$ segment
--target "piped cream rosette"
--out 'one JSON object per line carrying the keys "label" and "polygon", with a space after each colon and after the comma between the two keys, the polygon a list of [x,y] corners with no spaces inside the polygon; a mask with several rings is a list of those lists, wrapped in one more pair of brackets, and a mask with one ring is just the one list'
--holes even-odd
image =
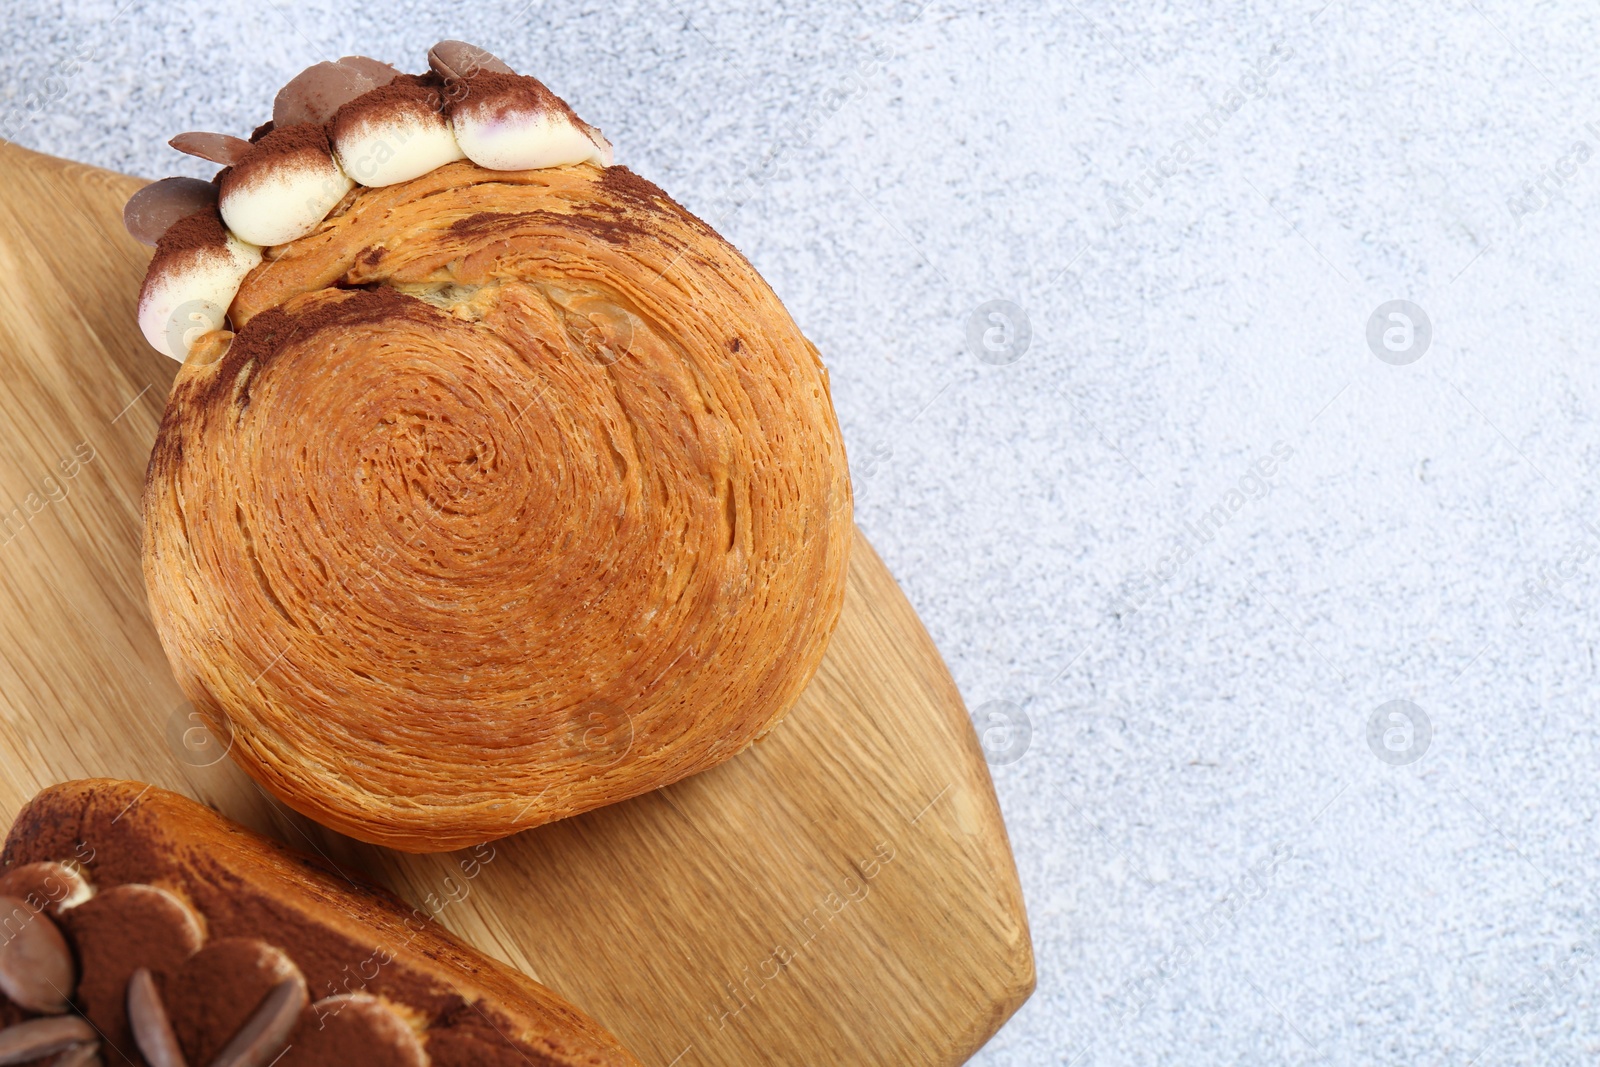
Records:
{"label": "piped cream rosette", "polygon": [[212,183],[177,177],[154,182],[131,197],[124,211],[125,223],[134,238],[157,247],[138,302],[139,326],[151,346],[181,362],[204,340],[227,328],[227,312],[246,274],[272,258],[270,249],[314,233],[357,186],[382,187],[408,181],[463,158],[489,170],[517,171],[586,163],[606,168],[613,160],[611,144],[536,78],[517,74],[490,53],[461,42],[445,40],[429,51],[430,73],[413,77],[368,57],[350,57],[309,67],[279,91],[271,120],[248,140],[217,133],[184,133],[170,142],[178,150],[225,165]]}

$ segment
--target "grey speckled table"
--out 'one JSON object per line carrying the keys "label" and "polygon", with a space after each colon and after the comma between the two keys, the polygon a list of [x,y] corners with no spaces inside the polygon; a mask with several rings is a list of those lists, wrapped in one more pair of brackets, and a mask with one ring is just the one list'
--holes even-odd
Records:
{"label": "grey speckled table", "polygon": [[1600,788],[1595,647],[1600,534],[1593,474],[1600,452],[1595,196],[1600,184],[1600,19],[1587,4],[1210,3],[665,7],[552,3],[73,3],[5,3],[0,135],[46,151],[148,175],[208,172],[162,146],[183,128],[247,133],[283,79],[314,60],[360,51],[414,69],[436,38],[478,40],[545,80],[615,140],[618,157],[720,227],[763,271],[828,360],[858,492],[858,518],[921,612],[982,725],[1022,874],[1039,958],[1039,992],[977,1059],[983,1065],[1300,1063],[1578,1064],[1600,1057]]}

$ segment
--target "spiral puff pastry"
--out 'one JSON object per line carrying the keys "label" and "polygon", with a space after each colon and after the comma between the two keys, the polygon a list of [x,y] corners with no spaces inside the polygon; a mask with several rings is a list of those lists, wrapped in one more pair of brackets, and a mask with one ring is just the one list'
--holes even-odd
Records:
{"label": "spiral puff pastry", "polygon": [[269,790],[302,813],[355,837],[409,851],[451,850],[637,795],[710,767],[742,750],[780,720],[816,670],[842,605],[852,507],[846,465],[823,365],[770,288],[733,248],[654,186],[623,168],[581,164],[518,172],[490,171],[461,160],[395,186],[355,189],[316,232],[278,248],[246,277],[230,310],[238,334],[203,338],[180,370],[149,465],[145,497],[145,574],[157,626],[185,693],[219,728],[232,730],[234,757]]}

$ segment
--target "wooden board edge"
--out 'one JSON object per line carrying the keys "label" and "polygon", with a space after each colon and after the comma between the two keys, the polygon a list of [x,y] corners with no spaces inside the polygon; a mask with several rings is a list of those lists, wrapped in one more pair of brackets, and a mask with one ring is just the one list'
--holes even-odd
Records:
{"label": "wooden board edge", "polygon": [[990,872],[1005,909],[1015,917],[1019,930],[998,997],[974,1015],[950,1063],[962,1064],[985,1045],[1031,996],[1037,987],[1037,968],[1025,902],[1009,836],[985,756],[960,691],[930,633],[891,570],[857,524],[851,547],[852,579],[865,585],[879,578],[890,588],[874,599],[881,609],[898,616],[896,622],[920,647],[943,698],[935,701],[948,726],[966,750],[966,765],[971,773],[969,783],[982,805],[1002,861]]}

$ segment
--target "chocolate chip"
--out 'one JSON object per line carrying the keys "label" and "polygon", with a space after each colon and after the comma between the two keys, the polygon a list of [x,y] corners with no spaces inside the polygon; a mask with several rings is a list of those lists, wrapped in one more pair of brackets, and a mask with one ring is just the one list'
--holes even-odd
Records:
{"label": "chocolate chip", "polygon": [[186,132],[169,139],[169,145],[180,152],[226,166],[230,166],[240,162],[253,146],[250,141],[229,135],[210,132]]}
{"label": "chocolate chip", "polygon": [[365,56],[345,56],[336,61],[339,65],[349,67],[369,77],[373,82],[374,88],[384,86],[402,73],[391,65]]}
{"label": "chocolate chip", "polygon": [[211,1063],[209,1067],[263,1067],[277,1057],[285,1047],[287,1040],[308,1000],[307,988],[303,978],[297,975],[278,984],[262,1001],[253,1015]]}
{"label": "chocolate chip", "polygon": [[54,916],[87,900],[94,891],[77,868],[59,862],[47,861],[26,864],[12,869],[0,878],[0,895],[18,898],[25,901],[32,910],[43,910]]}
{"label": "chocolate chip", "polygon": [[150,1067],[187,1067],[150,970],[141,967],[135,971],[129,980],[126,1005],[128,1018],[135,1042]]}
{"label": "chocolate chip", "polygon": [[97,1034],[86,1020],[78,1016],[58,1016],[56,1017],[32,1019],[0,1030],[0,1065],[22,1064],[94,1040]]}
{"label": "chocolate chip", "polygon": [[276,129],[307,122],[324,123],[345,103],[377,87],[380,83],[368,70],[349,64],[321,62],[307,68],[284,85],[274,99],[273,118]]}
{"label": "chocolate chip", "polygon": [[469,78],[480,70],[508,74],[516,73],[506,64],[487,50],[460,41],[446,40],[438,43],[429,50],[428,57],[430,68],[442,77],[449,79]]}
{"label": "chocolate chip", "polygon": [[67,1010],[74,985],[74,966],[71,953],[59,929],[46,914],[32,910],[23,900],[0,895],[0,964],[0,990],[18,1006],[33,1012],[56,1014]]}
{"label": "chocolate chip", "polygon": [[212,183],[186,177],[169,177],[149,184],[134,194],[124,208],[124,225],[134,238],[147,245],[155,245],[175,223],[199,211],[215,208],[218,200],[218,187]]}

